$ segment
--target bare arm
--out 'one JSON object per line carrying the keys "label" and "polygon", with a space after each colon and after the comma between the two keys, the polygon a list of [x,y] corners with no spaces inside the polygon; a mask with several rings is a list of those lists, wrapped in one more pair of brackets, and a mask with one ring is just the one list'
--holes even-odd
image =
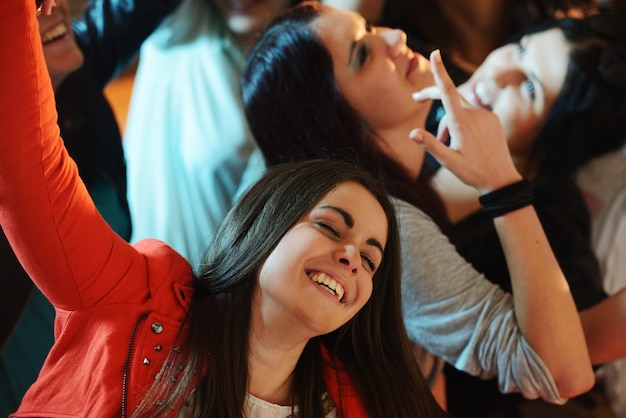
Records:
{"label": "bare arm", "polygon": [[582,323],[592,364],[597,365],[615,360],[626,356],[626,288],[624,288],[596,305],[581,312],[580,316]]}
{"label": "bare arm", "polygon": [[[511,277],[517,320],[524,336],[549,369],[563,398],[568,398],[586,391],[593,385],[594,377],[580,320],[566,280],[555,258],[533,207],[528,206],[496,218],[494,222],[505,253]],[[437,138],[423,130],[414,130],[414,139],[464,182],[475,187],[482,195],[522,179],[512,163],[503,131],[496,116],[487,111],[471,108],[458,93],[441,62],[439,53],[435,52],[430,58],[438,88],[425,89],[417,99],[441,98],[447,113],[441,122]],[[451,144],[448,148],[440,140],[447,137],[448,131],[451,135]]]}

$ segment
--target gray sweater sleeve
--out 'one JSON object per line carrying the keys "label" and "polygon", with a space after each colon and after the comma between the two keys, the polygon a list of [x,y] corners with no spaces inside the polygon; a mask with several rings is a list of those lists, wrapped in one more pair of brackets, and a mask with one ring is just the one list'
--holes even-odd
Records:
{"label": "gray sweater sleeve", "polygon": [[500,390],[505,393],[520,392],[528,399],[542,398],[547,401],[562,404],[566,400],[560,397],[555,383],[544,363],[530,346],[522,334],[515,317],[512,296],[490,282],[457,253],[453,245],[428,216],[415,207],[401,200],[393,199],[401,232],[402,296],[404,318],[410,339],[464,372],[487,379],[497,376]]}

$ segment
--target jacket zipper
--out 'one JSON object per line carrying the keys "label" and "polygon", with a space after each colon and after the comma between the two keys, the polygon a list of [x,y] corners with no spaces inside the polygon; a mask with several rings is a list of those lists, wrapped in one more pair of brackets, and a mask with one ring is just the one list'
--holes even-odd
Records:
{"label": "jacket zipper", "polygon": [[138,321],[135,326],[132,334],[124,367],[124,370],[122,386],[122,394],[121,417],[126,418],[127,414],[128,392],[129,378],[131,365],[132,361],[132,357],[134,352],[136,339],[138,331],[140,327],[147,317],[147,314],[144,314]]}

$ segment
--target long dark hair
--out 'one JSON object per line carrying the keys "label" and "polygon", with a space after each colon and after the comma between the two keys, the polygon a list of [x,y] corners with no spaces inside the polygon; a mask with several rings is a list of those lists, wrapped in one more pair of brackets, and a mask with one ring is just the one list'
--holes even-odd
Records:
{"label": "long dark hair", "polygon": [[537,137],[531,155],[531,164],[536,172],[536,182],[555,180],[573,176],[578,169],[593,158],[622,146],[626,138],[626,31],[622,19],[618,16],[607,13],[600,13],[584,19],[575,19],[567,18],[551,22],[535,29],[530,33],[553,28],[560,29],[571,46],[566,78],[562,89],[542,128]]}
{"label": "long dark hair", "polygon": [[448,225],[441,200],[424,179],[412,179],[403,167],[378,148],[374,139],[377,135],[366,120],[346,101],[335,81],[331,55],[308,24],[319,15],[322,6],[316,2],[307,2],[294,8],[274,21],[250,53],[243,74],[241,84],[244,107],[250,128],[269,166],[279,163],[316,158],[340,158],[357,162],[370,172],[387,180],[392,194],[420,208],[430,216],[442,227]]}
{"label": "long dark hair", "polygon": [[[298,418],[324,418],[321,394],[325,391],[320,343],[342,362],[351,378],[369,415],[375,417],[439,416],[443,413],[434,401],[414,359],[404,325],[401,310],[399,258],[399,236],[393,207],[382,184],[353,164],[337,161],[325,160],[280,165],[270,170],[241,197],[222,223],[200,269],[190,310],[185,345],[186,365],[175,383],[168,382],[168,374],[173,368],[163,368],[161,379],[144,400],[140,413],[152,416],[165,416],[172,412],[169,405],[180,405],[187,396],[191,400],[189,410],[192,417],[242,417],[248,377],[248,357],[252,299],[261,265],[288,230],[304,216],[321,198],[338,185],[345,182],[356,182],[368,189],[382,206],[388,220],[388,236],[381,264],[374,275],[372,296],[362,309],[346,324],[334,332],[310,340],[303,352],[294,372],[293,399],[298,399]],[[342,399],[333,399],[339,408],[339,416],[345,416]],[[153,406],[155,398],[162,393],[160,407]],[[189,387],[194,388],[190,397]]]}

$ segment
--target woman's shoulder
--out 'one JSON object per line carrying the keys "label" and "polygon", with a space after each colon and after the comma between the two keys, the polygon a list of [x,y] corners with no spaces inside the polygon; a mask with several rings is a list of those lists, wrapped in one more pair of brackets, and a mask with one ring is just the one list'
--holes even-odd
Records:
{"label": "woman's shoulder", "polygon": [[163,284],[173,282],[178,283],[183,286],[192,286],[193,282],[193,270],[191,264],[179,253],[166,243],[162,241],[154,239],[143,239],[132,246],[143,256],[146,261],[147,272],[152,287],[158,287]]}
{"label": "woman's shoulder", "polygon": [[440,232],[441,232],[439,228],[433,220],[432,218],[419,208],[414,205],[396,197],[391,197],[392,204],[394,205],[397,220],[401,229],[411,227],[415,228],[416,227],[431,229],[435,229]]}
{"label": "woman's shoulder", "polygon": [[390,199],[395,209],[397,217],[401,215],[414,217],[432,221],[428,215],[420,209],[414,205],[403,200],[399,198],[392,196]]}
{"label": "woman's shoulder", "polygon": [[177,269],[178,270],[192,272],[191,264],[179,253],[168,244],[160,240],[151,238],[138,241],[132,246],[145,257],[149,260],[149,263],[160,264],[164,266],[168,266],[167,270]]}

